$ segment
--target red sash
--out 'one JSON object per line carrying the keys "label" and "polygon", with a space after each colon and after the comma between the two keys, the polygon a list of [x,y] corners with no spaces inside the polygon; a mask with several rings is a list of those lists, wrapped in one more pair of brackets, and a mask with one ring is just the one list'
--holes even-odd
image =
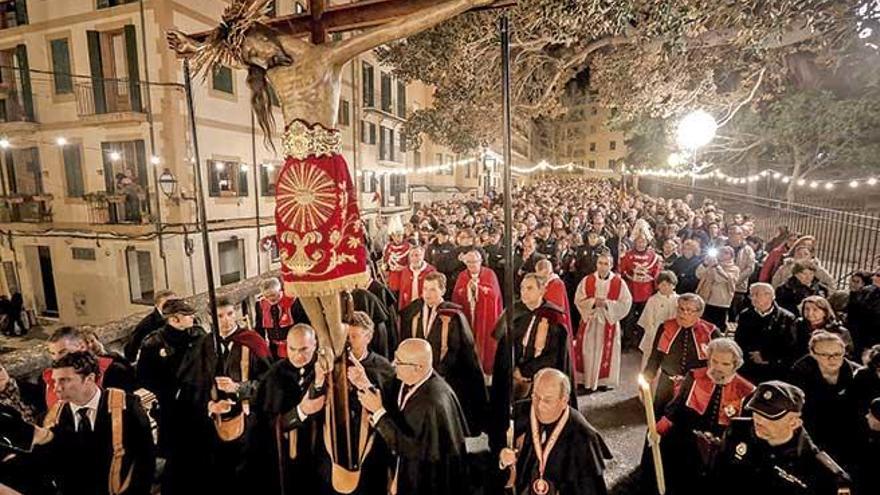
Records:
{"label": "red sash", "polygon": [[[617,324],[606,321],[604,332],[603,348],[599,374],[599,379],[608,378],[611,372],[611,362],[613,355],[613,345]],[[586,321],[582,320],[579,326],[575,352],[575,365],[577,370],[583,371],[584,367],[583,362],[583,344],[590,321]],[[620,277],[612,273],[610,276],[608,293],[606,295],[606,300],[617,301],[620,295],[622,281]],[[596,298],[596,284],[597,276],[591,273],[586,279],[584,285],[584,293],[587,298]]]}
{"label": "red sash", "polygon": [[[45,396],[47,408],[50,408],[57,403],[59,399],[55,391],[55,383],[52,374],[52,368],[45,368],[42,375],[46,387]],[[97,359],[100,371],[100,375],[96,378],[96,383],[100,388],[106,371],[113,362],[112,358],[106,357],[98,357]]]}
{"label": "red sash", "polygon": [[[710,323],[703,320],[699,319],[693,328],[692,334],[699,359],[704,361],[708,359],[706,351],[708,344],[712,338],[712,333],[716,327]],[[661,335],[657,349],[667,355],[672,344],[677,337],[681,329],[676,319],[671,319],[664,322]]]}
{"label": "red sash", "polygon": [[[266,330],[267,339],[275,349],[276,355],[283,358],[287,356],[287,350],[286,337],[281,340],[276,340],[268,338],[271,333],[267,330],[274,328],[274,323],[270,311],[272,306],[266,299],[260,299],[258,302],[261,314],[262,327]],[[292,307],[296,299],[284,294],[277,304],[279,307],[279,328],[291,327],[295,324],[292,314]]]}
{"label": "red sash", "polygon": [[[726,426],[730,424],[730,419],[740,415],[744,398],[751,394],[755,387],[748,381],[737,374],[730,383],[723,386],[719,415],[717,419],[718,424]],[[716,386],[709,376],[707,368],[700,368],[692,371],[694,379],[693,385],[688,395],[685,405],[701,415],[705,414]]]}

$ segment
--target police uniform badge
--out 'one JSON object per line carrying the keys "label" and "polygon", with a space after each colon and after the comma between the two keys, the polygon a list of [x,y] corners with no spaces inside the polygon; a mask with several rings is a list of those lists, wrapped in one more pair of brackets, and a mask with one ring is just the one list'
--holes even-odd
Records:
{"label": "police uniform badge", "polygon": [[724,412],[727,417],[730,418],[734,417],[737,413],[737,409],[733,404],[729,404],[724,407]]}
{"label": "police uniform badge", "polygon": [[772,399],[773,395],[772,391],[768,390],[767,391],[766,390],[762,396],[762,397],[764,400],[768,400]]}
{"label": "police uniform badge", "polygon": [[743,458],[746,454],[748,450],[747,444],[744,442],[740,442],[735,448],[735,456],[738,460],[742,460]]}

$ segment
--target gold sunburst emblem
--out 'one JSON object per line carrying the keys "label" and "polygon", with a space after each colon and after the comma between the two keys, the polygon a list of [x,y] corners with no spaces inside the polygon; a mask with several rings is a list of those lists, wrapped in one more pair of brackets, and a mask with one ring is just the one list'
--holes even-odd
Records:
{"label": "gold sunburst emblem", "polygon": [[280,219],[293,230],[297,232],[308,232],[314,230],[328,219],[334,210],[336,199],[336,185],[327,173],[313,166],[309,166],[304,163],[294,163],[279,179],[276,201]]}

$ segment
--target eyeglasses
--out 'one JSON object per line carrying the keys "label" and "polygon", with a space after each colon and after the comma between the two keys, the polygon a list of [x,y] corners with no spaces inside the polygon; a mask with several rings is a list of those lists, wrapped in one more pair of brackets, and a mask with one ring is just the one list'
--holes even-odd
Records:
{"label": "eyeglasses", "polygon": [[823,353],[813,352],[813,356],[819,357],[830,360],[838,360],[843,358],[844,357],[844,353]]}
{"label": "eyeglasses", "polygon": [[418,363],[413,363],[409,362],[401,361],[396,358],[392,361],[392,366],[407,366],[418,367],[422,367],[422,365]]}
{"label": "eyeglasses", "polygon": [[678,306],[678,311],[682,313],[689,314],[697,314],[700,312],[699,309],[695,308],[690,308],[683,306]]}

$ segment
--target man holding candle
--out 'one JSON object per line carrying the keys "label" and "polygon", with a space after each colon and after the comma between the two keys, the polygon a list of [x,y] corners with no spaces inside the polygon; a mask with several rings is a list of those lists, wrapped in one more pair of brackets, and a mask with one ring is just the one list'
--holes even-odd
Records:
{"label": "man holding candle", "polygon": [[707,351],[709,360],[707,367],[691,370],[683,381],[675,397],[657,423],[657,431],[663,438],[661,449],[664,455],[668,493],[673,495],[699,493],[705,490],[705,469],[721,437],[733,418],[741,415],[743,401],[754,391],[755,387],[736,372],[743,364],[742,351],[732,339],[721,338],[710,341]]}

